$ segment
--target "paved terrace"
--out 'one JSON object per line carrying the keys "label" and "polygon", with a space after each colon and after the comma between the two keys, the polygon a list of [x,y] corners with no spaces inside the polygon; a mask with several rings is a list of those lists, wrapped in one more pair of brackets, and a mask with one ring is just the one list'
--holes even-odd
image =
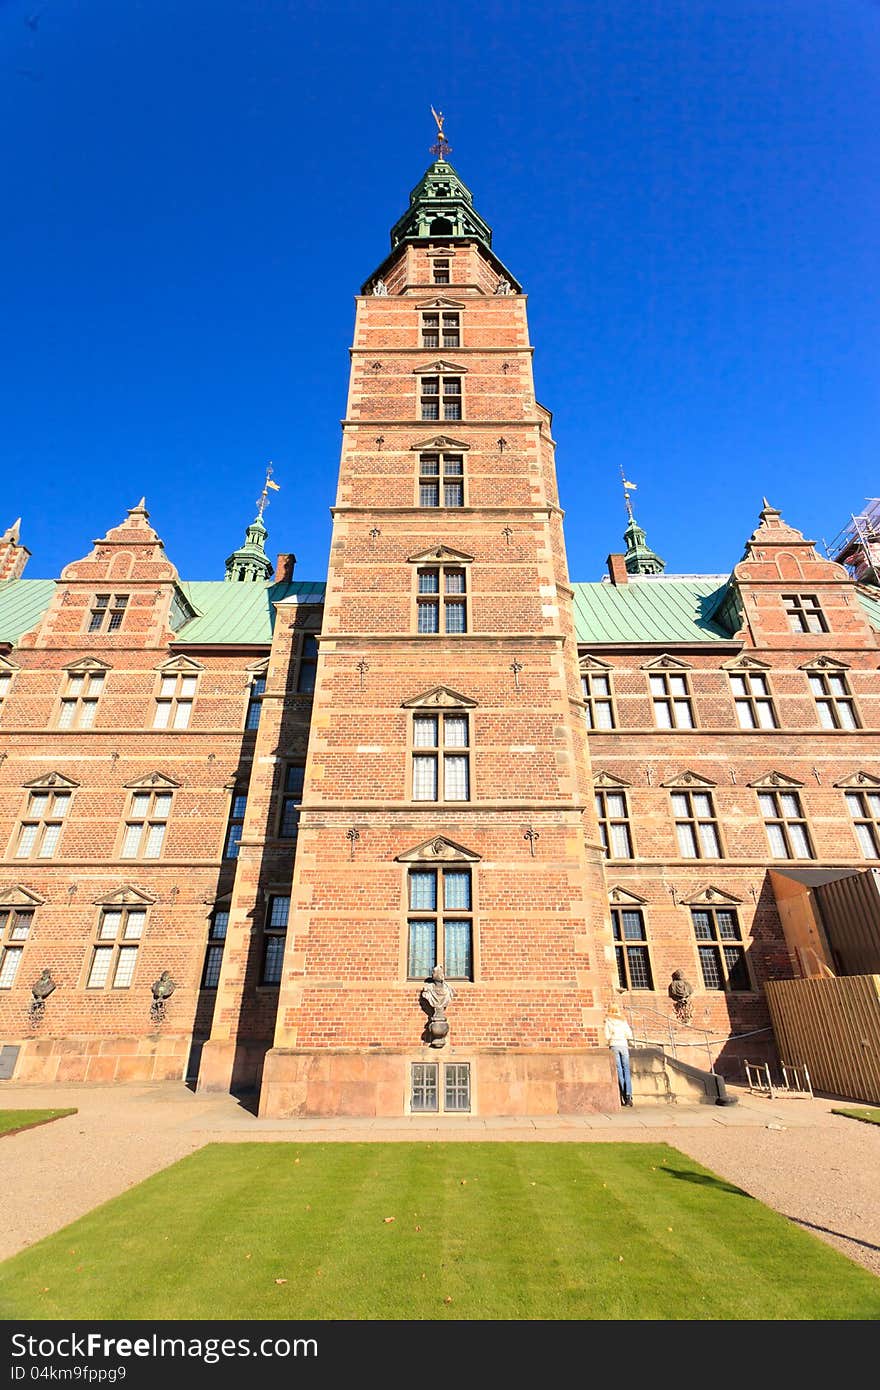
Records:
{"label": "paved terrace", "polygon": [[880,1193],[876,1179],[880,1157],[880,1128],[831,1115],[832,1107],[854,1103],[825,1098],[769,1100],[729,1087],[740,1103],[730,1107],[645,1104],[630,1110],[584,1116],[495,1119],[468,1117],[415,1116],[404,1119],[321,1119],[259,1120],[231,1096],[197,1096],[177,1082],[119,1088],[99,1085],[31,1086],[3,1083],[0,1089],[1,1108],[79,1108],[76,1116],[0,1140],[4,1171],[14,1172],[16,1199],[0,1227],[0,1259],[12,1255],[205,1144],[220,1142],[320,1142],[409,1141],[668,1142],[880,1275]]}

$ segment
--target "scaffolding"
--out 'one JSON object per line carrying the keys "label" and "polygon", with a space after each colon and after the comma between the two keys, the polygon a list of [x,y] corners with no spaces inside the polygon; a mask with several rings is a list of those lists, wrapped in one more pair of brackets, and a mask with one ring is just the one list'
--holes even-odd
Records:
{"label": "scaffolding", "polygon": [[830,543],[825,544],[826,553],[830,559],[845,566],[855,581],[863,584],[880,585],[880,498],[867,498],[865,510],[857,515],[851,515],[850,520]]}

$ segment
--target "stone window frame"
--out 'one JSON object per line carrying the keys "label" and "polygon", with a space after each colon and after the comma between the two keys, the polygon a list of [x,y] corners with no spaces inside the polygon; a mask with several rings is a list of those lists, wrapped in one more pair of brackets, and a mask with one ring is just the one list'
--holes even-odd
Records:
{"label": "stone window frame", "polygon": [[780,594],[789,630],[795,635],[821,635],[829,632],[829,625],[816,593],[793,592]]}
{"label": "stone window frame", "polygon": [[430,267],[433,284],[446,285],[453,283],[452,276],[452,262],[454,254],[450,249],[440,254],[435,253],[431,256]]}
{"label": "stone window frame", "polygon": [[[413,633],[420,638],[440,638],[459,637],[471,631],[470,585],[467,575],[467,567],[472,563],[473,557],[444,545],[408,557],[408,563],[415,566],[411,607],[411,624]],[[445,613],[448,606],[464,604],[464,630],[447,631]],[[420,630],[420,609],[429,605],[437,609],[437,630]],[[447,589],[447,576],[460,571],[463,587],[460,591]],[[430,572],[437,575],[437,589],[427,589],[422,577]],[[444,620],[440,625],[441,609]]]}
{"label": "stone window frame", "polygon": [[243,726],[244,733],[255,732],[259,726],[268,677],[268,658],[247,668],[247,676],[246,687],[248,697]]}
{"label": "stone window frame", "polygon": [[[747,665],[728,666],[727,670],[738,728],[747,731],[763,731],[780,728],[780,723],[769,677],[770,667],[751,662]],[[761,722],[760,712],[763,708],[769,710],[770,723]],[[747,711],[752,723],[744,723],[740,713]],[[753,688],[753,682],[763,682],[763,690]],[[734,684],[738,681],[743,682],[743,690],[737,691]]]}
{"label": "stone window frame", "polygon": [[[804,785],[779,773],[771,773],[766,777],[748,784],[756,793],[760,818],[764,824],[772,859],[776,862],[806,862],[816,860],[815,844],[801,794]],[[793,827],[801,827],[809,853],[805,855],[796,855],[789,852],[796,846],[791,833]],[[770,827],[778,827],[784,847],[789,851],[786,855],[777,855],[774,850]],[[782,800],[789,795],[796,801],[796,815],[785,808]],[[762,798],[772,802],[771,806],[765,805]]]}
{"label": "stone window frame", "polygon": [[[106,688],[106,677],[111,667],[106,663],[89,658],[71,663],[63,668],[65,680],[53,713],[52,724],[55,729],[80,731],[94,728],[98,704]],[[69,719],[65,718],[67,709],[71,709]],[[92,686],[97,681],[97,687]]]}
{"label": "stone window frame", "polygon": [[[399,968],[400,978],[406,982],[423,981],[427,976],[410,976],[410,918],[416,919],[434,916],[460,920],[465,917],[470,918],[470,958],[471,972],[469,977],[451,976],[457,986],[466,989],[480,978],[481,961],[479,875],[477,871],[481,856],[442,835],[436,835],[423,843],[396,856],[396,862],[401,866],[400,891],[402,907],[402,927],[400,939]],[[434,913],[410,908],[410,872],[428,869],[470,870],[470,911],[451,909],[447,912],[440,904],[442,900],[438,892],[438,910]],[[436,953],[440,954],[440,937],[435,939]]]}
{"label": "stone window frame", "polygon": [[[460,422],[466,418],[465,399],[465,379],[468,369],[462,365],[442,360],[438,360],[415,368],[413,372],[417,384],[416,405],[416,417],[421,423],[438,425]],[[437,415],[424,414],[432,401],[437,402]],[[458,414],[447,414],[447,408],[452,409],[456,403],[458,408]],[[436,391],[426,384],[436,382]]]}
{"label": "stone window frame", "polygon": [[[285,892],[275,888],[267,889],[265,893],[260,960],[259,988],[278,989],[282,985],[284,960],[292,896],[289,886]],[[266,978],[270,965],[270,954],[273,977],[277,969],[277,978]],[[276,957],[277,946],[272,944],[280,941],[280,955]],[[286,903],[286,908],[278,908],[276,918],[276,904]]]}
{"label": "stone window frame", "polygon": [[[9,856],[19,861],[45,861],[53,859],[60,845],[64,826],[68,820],[75,792],[79,784],[55,772],[25,785],[27,798],[12,840],[14,848]],[[27,833],[31,828],[35,831],[30,845],[22,852]],[[41,807],[37,804],[41,798],[45,798],[45,805]]]}
{"label": "stone window frame", "polygon": [[315,630],[304,630],[298,635],[292,675],[292,688],[298,694],[313,696],[317,685],[317,668],[319,656],[319,633]]}
{"label": "stone window frame", "polygon": [[[630,789],[630,783],[611,777],[605,773],[599,773],[594,782],[594,795],[599,832],[606,860],[610,862],[630,862],[636,857],[631,808],[627,794]],[[627,855],[611,854],[614,836],[611,831],[618,826],[624,826],[629,850]],[[623,815],[609,813],[608,797],[619,796],[623,799]]]}
{"label": "stone window frame", "polygon": [[[144,899],[133,902],[110,902],[98,904],[99,910],[87,957],[83,986],[90,993],[111,993],[132,988],[139,959],[140,946],[145,934],[150,903]],[[99,958],[107,960],[107,969],[102,980],[92,983]],[[131,965],[126,977],[118,982],[124,962]],[[112,916],[119,916],[118,924],[111,921]],[[131,921],[136,917],[140,919],[136,924]],[[112,932],[107,928],[115,928]]]}
{"label": "stone window frame", "polygon": [[[423,350],[455,350],[464,346],[462,335],[463,324],[461,307],[438,304],[421,307],[419,311],[420,319],[419,329],[420,339],[419,347]],[[447,336],[454,337],[455,341],[445,342]]]}
{"label": "stone window frame", "polygon": [[194,704],[198,693],[199,679],[205,669],[202,664],[186,657],[176,657],[156,668],[156,682],[154,688],[155,704],[151,729],[165,733],[181,732],[190,728]]}
{"label": "stone window frame", "polygon": [[[468,506],[467,483],[464,452],[460,450],[443,449],[424,449],[418,453],[418,466],[415,481],[415,504],[420,510],[435,511],[446,509],[459,510]],[[422,500],[426,487],[437,487],[437,502]],[[461,501],[449,501],[449,487],[460,487]]]}
{"label": "stone window frame", "polygon": [[243,788],[235,786],[230,789],[230,799],[223,844],[222,858],[226,862],[233,862],[238,859],[240,842],[242,837],[247,806],[248,790],[247,785]]}
{"label": "stone window frame", "polygon": [[[701,991],[711,994],[746,994],[755,992],[755,985],[748,958],[747,943],[737,901],[725,899],[717,890],[707,890],[698,901],[684,904],[690,914],[692,938],[694,942],[697,968]],[[716,972],[721,984],[707,984],[703,952],[713,951]],[[739,985],[731,985],[731,976],[737,967],[728,960],[726,951],[738,951],[739,963],[746,981]],[[731,916],[737,932],[736,936],[725,936],[719,924],[719,917],[722,913]],[[700,936],[696,918],[699,913],[708,919],[709,936]],[[708,900],[709,892],[720,900],[713,902]]]}
{"label": "stone window frame", "polygon": [[120,593],[109,589],[106,591],[96,592],[89,608],[85,622],[85,632],[89,635],[101,634],[108,635],[121,631],[131,596],[131,593]]}
{"label": "stone window frame", "polygon": [[30,937],[38,907],[42,905],[42,900],[22,889],[7,891],[5,896],[0,896],[0,991],[13,989],[20,970],[26,943]]}
{"label": "stone window frame", "polygon": [[[618,728],[618,720],[613,680],[613,667],[609,664],[592,657],[583,657],[578,664],[587,726],[590,732],[600,732]],[[598,723],[596,716],[597,708],[606,708],[610,722],[606,724]],[[604,691],[593,688],[593,681],[605,681],[607,687]]]}
{"label": "stone window frame", "polygon": [[[853,775],[834,782],[834,786],[843,793],[845,807],[853,828],[854,835],[861,857],[868,862],[880,860],[880,778],[861,770]],[[860,827],[864,832],[864,839],[859,834]]]}
{"label": "stone window frame", "polygon": [[[438,1060],[409,1062],[409,1075],[406,1114],[474,1114],[473,1066],[470,1061],[442,1061]],[[460,1073],[455,1089],[463,1093],[462,1076],[466,1077],[467,1105],[449,1105],[449,1072]],[[437,1104],[416,1104],[417,1082],[421,1083],[418,1088],[421,1093],[433,1094]],[[424,1084],[430,1079],[434,1080],[433,1088]]]}
{"label": "stone window frame", "polygon": [[[713,794],[716,784],[694,773],[685,773],[678,779],[673,779],[662,784],[669,794],[673,821],[679,858],[687,862],[699,860],[720,860],[727,857],[718,814]],[[714,838],[718,853],[706,853],[702,832],[706,827]],[[690,843],[694,850],[694,854],[685,854],[679,828],[690,831]],[[695,797],[707,797],[709,805],[708,814],[702,813],[695,803]],[[676,805],[676,798],[684,799],[684,807]]]}
{"label": "stone window frame", "polygon": [[21,668],[15,663],[0,655],[0,719],[2,719],[3,710],[7,701],[12,693],[15,676]]}
{"label": "stone window frame", "polygon": [[[651,943],[647,926],[646,902],[642,900],[625,901],[611,902],[610,911],[615,958],[615,966],[619,987],[626,992],[647,993],[656,993],[651,952]],[[633,984],[632,956],[641,959],[648,984]],[[639,935],[634,936],[627,933],[627,925],[624,919],[628,915],[638,917]]]}
{"label": "stone window frame", "polygon": [[[230,896],[227,895],[214,903],[208,916],[208,927],[203,966],[198,989],[214,993],[218,988],[228,930],[230,911]],[[216,963],[216,978],[209,983],[209,977],[213,975]]]}
{"label": "stone window frame", "polygon": [[[801,664],[799,668],[805,673],[810,694],[815,706],[819,725],[823,732],[853,732],[863,727],[847,673],[851,668],[845,663],[830,657],[819,656]],[[831,688],[831,681],[842,682],[843,691],[836,691]],[[847,711],[853,723],[847,723],[841,716],[841,710]],[[828,723],[823,722],[822,709],[827,710]],[[816,682],[822,687],[817,691]]]}
{"label": "stone window frame", "polygon": [[[654,659],[644,663],[642,667],[647,676],[648,697],[651,704],[654,729],[664,732],[689,732],[698,729],[695,713],[694,694],[690,678],[691,666],[687,663],[669,655],[664,654]],[[670,721],[669,725],[659,722],[657,712],[660,707],[664,708]],[[690,722],[679,722],[679,705],[685,708]],[[671,680],[681,680],[684,692],[673,689]],[[655,690],[654,681],[662,681],[662,689]]]}
{"label": "stone window frame", "polygon": [[[276,838],[288,843],[296,841],[298,834],[298,829],[304,790],[305,755],[299,758],[289,758],[284,760],[284,770],[279,795],[279,803]],[[291,784],[291,773],[294,769],[302,773],[301,784],[298,788]],[[288,818],[291,817],[292,833],[284,833]]]}
{"label": "stone window frame", "polygon": [[[475,887],[475,875],[472,864],[452,860],[436,864],[419,863],[407,865],[404,890],[406,925],[405,947],[406,951],[405,977],[407,981],[424,981],[430,977],[432,966],[424,973],[411,973],[410,968],[413,953],[411,932],[413,922],[432,920],[434,924],[434,948],[435,964],[442,962],[448,980],[456,982],[473,982],[475,978],[475,920],[476,916]],[[446,922],[466,922],[468,926],[468,950],[470,969],[469,974],[452,974],[447,971]],[[413,874],[435,874],[434,909],[412,906],[411,887]],[[446,875],[458,875],[467,873],[469,908],[447,907],[445,901],[445,887]]]}
{"label": "stone window frame", "polygon": [[[129,862],[141,861],[151,863],[161,859],[167,839],[168,828],[174,807],[174,798],[180,784],[157,773],[136,783],[128,784],[129,800],[121,828],[117,858]],[[130,830],[140,828],[136,853],[125,854]],[[154,832],[161,827],[162,833],[158,840],[156,853],[147,854]],[[146,806],[142,808],[137,805],[138,800],[146,797]],[[161,797],[163,804],[158,804]]]}
{"label": "stone window frame", "polygon": [[[409,798],[414,804],[436,806],[459,806],[474,801],[472,724],[469,710],[465,708],[444,707],[433,709],[416,709],[411,712],[408,724],[408,777]],[[448,758],[464,758],[466,796],[450,798],[446,796],[447,779],[446,766]],[[433,760],[435,793],[433,797],[416,797],[416,758],[429,758]],[[466,741],[462,744],[447,743],[446,738],[447,720],[464,720]],[[434,721],[438,740],[430,744],[417,742],[416,725],[418,721],[427,722]]]}

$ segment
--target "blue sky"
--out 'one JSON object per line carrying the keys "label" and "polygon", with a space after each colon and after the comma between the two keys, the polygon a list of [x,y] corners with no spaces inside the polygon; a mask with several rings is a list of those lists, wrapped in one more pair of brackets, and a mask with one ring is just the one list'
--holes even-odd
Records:
{"label": "blue sky", "polygon": [[494,231],[496,251],[527,289],[538,396],[553,412],[572,577],[597,579],[624,526],[619,470],[638,483],[636,514],[673,571],[727,571],[740,556],[764,494],[812,538],[831,537],[878,486],[878,255],[880,0],[599,0],[388,5],[241,0],[0,0],[0,120],[6,213],[0,227],[0,525],[22,514],[32,577],[54,575],[146,493],[153,521],[185,578],[217,578],[251,517],[268,458],[282,487],[267,513],[271,551],[295,550],[301,578],[324,578],[346,390],[354,292],[388,251],[388,232],[430,159],[430,103],[445,110],[454,163]]}

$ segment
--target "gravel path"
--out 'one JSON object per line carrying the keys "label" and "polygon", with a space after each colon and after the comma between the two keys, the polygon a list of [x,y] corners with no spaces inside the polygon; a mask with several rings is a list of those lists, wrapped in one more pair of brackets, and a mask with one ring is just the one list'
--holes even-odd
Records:
{"label": "gravel path", "polygon": [[388,1141],[402,1139],[668,1142],[880,1275],[880,1128],[831,1115],[834,1099],[764,1101],[739,1090],[739,1104],[731,1108],[644,1106],[610,1115],[524,1120],[441,1120],[428,1116],[396,1120],[258,1121],[229,1096],[197,1096],[175,1083],[121,1089],[103,1086],[49,1087],[2,1085],[1,1108],[79,1108],[75,1116],[0,1140],[4,1170],[15,1174],[16,1201],[0,1226],[0,1258],[5,1258],[68,1223],[208,1142]]}

